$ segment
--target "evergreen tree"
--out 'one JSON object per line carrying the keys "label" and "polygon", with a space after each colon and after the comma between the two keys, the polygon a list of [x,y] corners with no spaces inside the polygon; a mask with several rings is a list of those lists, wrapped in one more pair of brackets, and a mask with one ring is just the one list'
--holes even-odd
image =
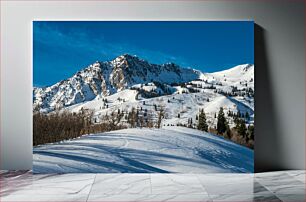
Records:
{"label": "evergreen tree", "polygon": [[198,129],[206,132],[208,131],[208,126],[206,120],[206,116],[203,109],[202,109],[198,117]]}
{"label": "evergreen tree", "polygon": [[254,125],[249,125],[248,128],[248,138],[252,140],[254,140]]}
{"label": "evergreen tree", "polygon": [[236,121],[236,125],[235,127],[239,135],[243,137],[244,139],[246,136],[247,129],[246,126],[245,121],[243,119],[239,119]]}
{"label": "evergreen tree", "polygon": [[239,119],[241,117],[241,113],[238,109],[237,116]]}
{"label": "evergreen tree", "polygon": [[227,127],[227,123],[224,113],[223,108],[221,107],[218,114],[217,121],[217,128],[218,134],[223,134],[226,130],[228,126]]}
{"label": "evergreen tree", "polygon": [[232,112],[229,110],[228,112],[228,116],[231,117],[232,116]]}
{"label": "evergreen tree", "polygon": [[246,120],[249,120],[250,118],[250,116],[248,112],[246,112],[245,116]]}

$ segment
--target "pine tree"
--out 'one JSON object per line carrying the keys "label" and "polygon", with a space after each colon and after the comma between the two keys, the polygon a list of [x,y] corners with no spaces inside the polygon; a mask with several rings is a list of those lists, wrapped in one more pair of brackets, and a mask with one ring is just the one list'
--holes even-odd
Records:
{"label": "pine tree", "polygon": [[246,112],[245,116],[246,120],[249,120],[250,118],[250,116],[248,112]]}
{"label": "pine tree", "polygon": [[227,123],[224,113],[223,108],[221,107],[218,114],[217,123],[217,128],[218,134],[223,134],[226,130],[228,126],[227,127]]}
{"label": "pine tree", "polygon": [[239,135],[243,137],[244,139],[246,136],[247,129],[246,126],[245,121],[243,119],[239,119],[236,121],[236,125],[235,127]]}
{"label": "pine tree", "polygon": [[198,129],[204,131],[208,132],[206,131],[208,131],[208,126],[206,120],[206,116],[203,109],[202,109],[198,117]]}
{"label": "pine tree", "polygon": [[254,125],[249,125],[248,128],[248,138],[252,140],[254,140]]}
{"label": "pine tree", "polygon": [[228,112],[228,116],[231,117],[232,116],[232,112],[229,110]]}
{"label": "pine tree", "polygon": [[237,115],[238,119],[239,118],[241,117],[241,113],[240,110],[238,110]]}

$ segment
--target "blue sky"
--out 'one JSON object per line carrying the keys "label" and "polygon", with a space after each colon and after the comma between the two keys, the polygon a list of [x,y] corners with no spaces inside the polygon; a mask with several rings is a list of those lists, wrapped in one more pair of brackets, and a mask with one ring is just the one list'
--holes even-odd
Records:
{"label": "blue sky", "polygon": [[253,21],[232,21],[170,22],[120,22],[102,21],[98,22],[76,21],[33,21],[34,81],[34,86],[44,86],[51,85],[63,79],[70,77],[79,70],[96,61],[101,61],[110,60],[125,53],[131,54],[147,60],[152,63],[160,64],[167,62],[173,62],[185,67],[190,67],[201,70],[205,72],[213,72],[229,68],[239,64],[250,63],[254,63],[254,28]]}

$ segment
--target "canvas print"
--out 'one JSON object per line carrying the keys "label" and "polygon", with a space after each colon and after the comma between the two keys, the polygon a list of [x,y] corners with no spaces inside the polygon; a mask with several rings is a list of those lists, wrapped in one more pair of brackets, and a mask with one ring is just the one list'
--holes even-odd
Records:
{"label": "canvas print", "polygon": [[33,172],[38,173],[212,173],[254,173],[254,21],[33,21]]}

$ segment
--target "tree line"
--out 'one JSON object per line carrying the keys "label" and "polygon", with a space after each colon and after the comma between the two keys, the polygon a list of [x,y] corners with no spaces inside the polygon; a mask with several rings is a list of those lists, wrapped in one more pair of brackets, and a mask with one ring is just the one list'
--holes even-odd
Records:
{"label": "tree line", "polygon": [[[244,114],[238,111],[236,114],[230,111],[228,113],[228,117],[233,117],[235,125],[232,129],[229,125],[222,106],[219,110],[218,115],[214,115],[217,120],[217,123],[215,127],[209,127],[207,121],[204,109],[200,110],[196,117],[197,124],[193,123],[192,118],[188,119],[187,125],[182,124],[178,124],[178,126],[185,126],[192,128],[196,128],[199,130],[216,134],[224,137],[233,141],[237,143],[248,147],[252,149],[254,148],[254,125],[247,125],[245,119],[249,119],[249,114],[248,112]],[[180,118],[180,115],[177,116]]]}
{"label": "tree line", "polygon": [[121,118],[119,114],[115,113],[108,116],[103,116],[103,122],[97,124],[93,124],[93,111],[87,110],[82,110],[77,113],[66,112],[68,111],[60,112],[55,112],[47,114],[41,113],[34,113],[33,118],[33,144],[34,146],[42,144],[51,143],[76,138],[86,134],[102,132],[126,128],[124,125],[118,124]]}
{"label": "tree line", "polygon": [[77,113],[65,111],[61,112],[58,111],[47,114],[36,112],[33,115],[33,146],[49,143],[52,143],[79,137],[86,134],[94,133],[98,133],[122,129],[126,128],[147,127],[151,128],[153,127],[160,128],[162,124],[161,124],[164,117],[164,109],[162,106],[156,107],[157,115],[150,114],[145,111],[133,108],[131,111],[126,114],[118,108],[118,111],[114,111],[109,114],[106,114],[100,117],[100,121],[98,122],[92,110],[82,109]]}
{"label": "tree line", "polygon": [[[155,112],[149,112],[145,109],[133,107],[130,112],[118,110],[100,117],[98,122],[92,110],[82,109],[78,113],[74,113],[66,111],[60,112],[54,112],[47,114],[36,112],[33,116],[33,146],[37,145],[56,142],[76,138],[86,134],[94,133],[98,133],[115,130],[127,128],[145,127],[152,128],[152,127],[161,128],[163,119],[165,118],[165,112],[163,106],[154,105]],[[196,122],[191,118],[188,119],[188,124],[177,124],[177,126],[183,126],[197,129],[203,131],[213,133],[222,136],[239,144],[244,145],[250,148],[254,148],[254,125],[247,125],[245,119],[250,118],[248,113],[243,114],[239,112],[235,113],[230,111],[227,113],[228,117],[232,117],[234,120],[235,126],[230,128],[222,106],[218,113],[215,117],[217,120],[215,127],[209,127],[204,109],[201,109],[196,116]],[[177,118],[181,118],[179,113]]]}

